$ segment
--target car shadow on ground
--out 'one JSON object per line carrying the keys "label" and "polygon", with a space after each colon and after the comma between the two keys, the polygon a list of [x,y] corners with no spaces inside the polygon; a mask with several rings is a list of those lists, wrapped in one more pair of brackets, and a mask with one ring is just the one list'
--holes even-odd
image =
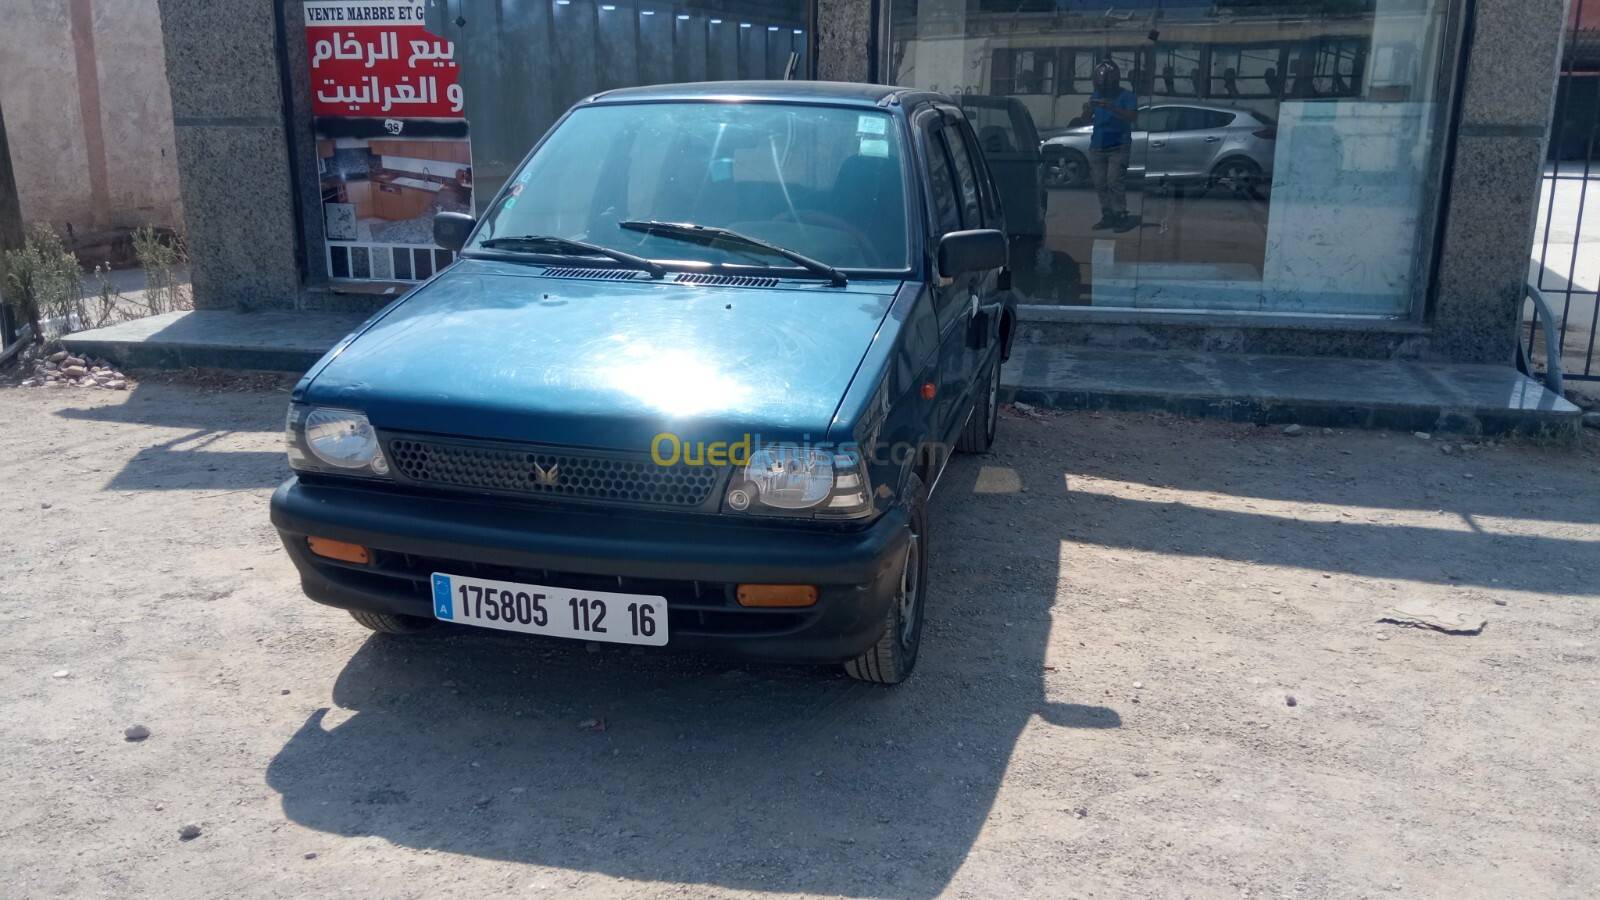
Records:
{"label": "car shadow on ground", "polygon": [[333,685],[336,707],[313,713],[271,763],[266,774],[290,821],[345,836],[376,836],[400,845],[635,879],[757,890],[909,897],[934,896],[946,887],[986,821],[1020,733],[1028,727],[1079,735],[1122,725],[1119,713],[1090,699],[1044,690],[1060,535],[1021,536],[991,526],[1010,498],[972,492],[980,464],[966,458],[953,463],[933,504],[935,556],[922,663],[914,678],[899,687],[861,685],[832,668],[778,666],[712,657],[535,639],[475,629],[443,629],[412,639],[370,638],[350,660]]}
{"label": "car shadow on ground", "polygon": [[[236,390],[198,394],[195,385],[154,381],[137,385],[124,402],[65,408],[58,413],[62,418],[97,423],[104,442],[114,445],[124,433],[118,426],[130,425],[177,430],[169,439],[147,445],[127,456],[127,462],[106,482],[107,491],[246,489],[273,487],[289,475],[286,458],[282,450],[259,450],[261,432],[280,431],[289,396],[282,391]],[[238,376],[265,382],[275,375]]]}

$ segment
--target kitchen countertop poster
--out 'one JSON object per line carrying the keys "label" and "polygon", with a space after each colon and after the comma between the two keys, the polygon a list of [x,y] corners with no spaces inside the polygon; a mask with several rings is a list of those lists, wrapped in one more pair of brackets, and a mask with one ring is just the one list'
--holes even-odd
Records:
{"label": "kitchen countertop poster", "polygon": [[439,211],[469,212],[473,209],[471,150],[454,44],[425,30],[423,1],[377,3],[358,0],[307,0],[304,5],[314,124],[325,237],[324,255],[329,277],[336,280],[421,281],[452,261],[454,255],[432,243],[432,220]]}

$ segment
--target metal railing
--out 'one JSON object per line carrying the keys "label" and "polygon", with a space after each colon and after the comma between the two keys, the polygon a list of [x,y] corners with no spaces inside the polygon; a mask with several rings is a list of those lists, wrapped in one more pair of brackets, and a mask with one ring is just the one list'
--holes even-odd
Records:
{"label": "metal railing", "polygon": [[1547,324],[1555,320],[1547,299],[1535,285],[1529,284],[1527,288],[1528,298],[1533,302],[1534,311],[1529,324],[1529,336],[1526,344],[1519,341],[1518,352],[1518,368],[1531,377],[1536,377],[1536,368],[1534,358],[1533,336],[1542,316],[1547,325],[1543,330],[1545,341],[1545,369],[1542,380],[1546,388],[1560,397],[1564,397],[1564,366],[1562,358],[1561,337],[1557,329],[1549,328]]}
{"label": "metal railing", "polygon": [[[1553,121],[1551,125],[1549,159],[1543,183],[1544,202],[1540,232],[1535,248],[1539,268],[1528,289],[1536,304],[1532,314],[1526,321],[1527,339],[1519,342],[1519,352],[1526,350],[1531,367],[1536,329],[1543,323],[1552,363],[1564,352],[1568,361],[1567,381],[1600,381],[1600,361],[1597,357],[1597,332],[1600,327],[1600,253],[1583,253],[1584,226],[1591,185],[1600,191],[1600,166],[1596,165],[1600,149],[1600,29],[1582,27],[1600,0],[1575,0],[1564,36]],[[1538,307],[1548,296],[1557,309]],[[1560,376],[1558,364],[1551,364],[1550,370]],[[1584,5],[1592,7],[1585,17]]]}

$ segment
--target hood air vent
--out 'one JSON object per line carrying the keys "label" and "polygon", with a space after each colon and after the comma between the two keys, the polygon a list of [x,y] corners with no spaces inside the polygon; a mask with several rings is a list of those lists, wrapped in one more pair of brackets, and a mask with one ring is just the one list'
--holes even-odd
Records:
{"label": "hood air vent", "polygon": [[772,277],[738,276],[704,273],[680,273],[675,278],[675,282],[684,284],[753,287],[776,287],[779,283],[779,279]]}
{"label": "hood air vent", "polygon": [[542,274],[551,277],[617,281],[632,280],[642,273],[635,270],[579,267],[547,267]]}

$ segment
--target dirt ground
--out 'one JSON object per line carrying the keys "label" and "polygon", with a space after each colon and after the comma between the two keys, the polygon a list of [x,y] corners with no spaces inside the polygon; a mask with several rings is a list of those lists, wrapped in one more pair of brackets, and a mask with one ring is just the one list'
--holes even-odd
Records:
{"label": "dirt ground", "polygon": [[[884,897],[1594,897],[1600,890],[1600,665],[1600,436],[1590,430],[1576,449],[1531,442],[1452,451],[1405,433],[1322,433],[1128,415],[1007,415],[994,453],[956,461],[934,499],[932,615],[917,675],[898,689],[859,685],[837,672],[448,629],[410,640],[372,637],[341,612],[307,602],[266,518],[269,490],[287,473],[279,444],[286,394],[276,389],[223,390],[180,382],[146,382],[129,391],[0,388],[0,891],[9,897],[225,897],[750,896],[769,892]],[[1467,637],[1376,623],[1393,603],[1426,598],[1487,619],[1483,633]],[[123,739],[135,722],[153,733],[141,743]]]}

